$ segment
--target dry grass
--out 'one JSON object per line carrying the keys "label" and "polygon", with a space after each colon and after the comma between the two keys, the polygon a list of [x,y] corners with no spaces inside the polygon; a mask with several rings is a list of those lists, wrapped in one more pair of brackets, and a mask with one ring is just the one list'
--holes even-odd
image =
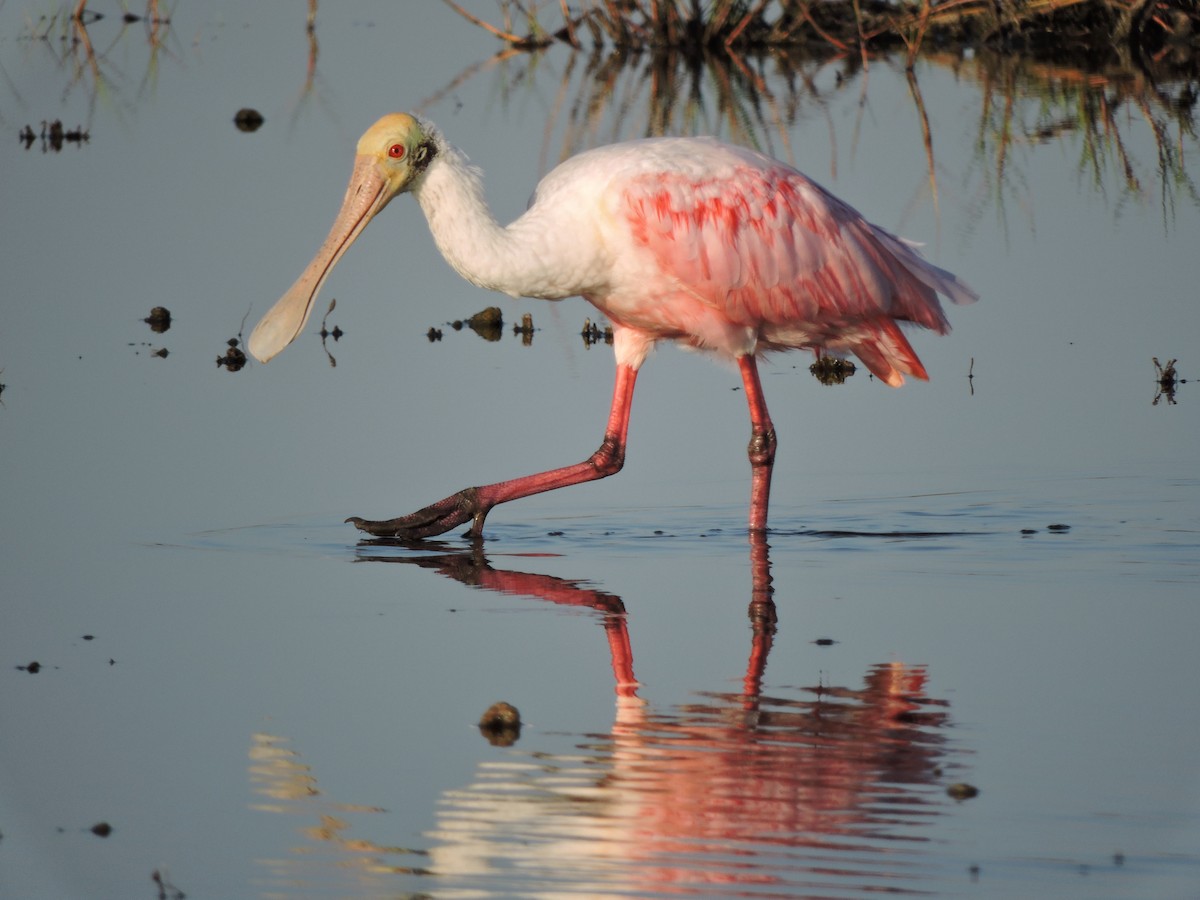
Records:
{"label": "dry grass", "polygon": [[[933,38],[933,23],[945,7],[931,2],[924,8],[914,5],[912,29],[880,53],[863,49],[872,41],[871,19],[864,14],[843,46],[822,42],[819,53],[807,45],[744,49],[723,46],[703,52],[659,46],[631,51],[603,35],[596,42],[576,39],[579,51],[542,57],[507,41],[494,58],[473,68],[420,106],[433,105],[464,81],[490,69],[505,99],[534,86],[554,97],[547,116],[542,168],[583,149],[625,138],[669,134],[715,133],[791,162],[790,136],[797,121],[827,122],[835,177],[841,135],[828,116],[834,94],[857,92],[856,107],[864,109],[870,70],[877,66],[905,67],[914,114],[920,123],[928,174],[925,198],[937,210],[939,198],[937,142],[912,63],[918,51],[923,65],[951,69],[959,79],[977,84],[982,96],[977,127],[977,155],[969,176],[977,202],[1002,218],[1031,209],[1036,200],[1029,192],[1027,168],[1033,146],[1056,142],[1077,157],[1077,173],[1116,205],[1158,203],[1169,231],[1177,204],[1200,207],[1200,186],[1187,165],[1200,151],[1194,111],[1200,106],[1197,56],[1184,41],[1164,41],[1157,47],[1123,45],[1099,50],[1077,40],[1055,51],[1007,52],[1004,45],[966,48]],[[562,62],[559,87],[544,82],[555,61]],[[561,38],[543,31],[543,40],[568,40],[565,30]],[[963,11],[975,0],[951,0]],[[850,155],[859,132],[857,123],[852,129]],[[510,18],[507,33],[523,33]],[[521,8],[524,13],[546,13],[546,9]],[[743,22],[730,16],[723,28]],[[1081,9],[1087,0],[1072,0]]]}
{"label": "dry grass", "polygon": [[501,23],[496,26],[466,11],[456,0],[443,0],[450,8],[513,46],[532,50],[561,40],[579,48],[587,37],[594,47],[608,45],[629,52],[663,51],[697,54],[719,51],[745,53],[773,48],[822,47],[845,53],[904,48],[910,60],[927,44],[944,46],[952,42],[1005,49],[1028,49],[1053,43],[1060,46],[1086,44],[1092,48],[1134,46],[1153,53],[1168,45],[1181,44],[1200,50],[1200,6],[1193,0],[871,0],[585,0],[571,11],[564,0],[496,0]]}

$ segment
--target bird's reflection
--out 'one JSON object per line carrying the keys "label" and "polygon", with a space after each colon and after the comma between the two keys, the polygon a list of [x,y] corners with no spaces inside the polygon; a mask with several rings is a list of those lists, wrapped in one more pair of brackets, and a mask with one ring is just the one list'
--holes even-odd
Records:
{"label": "bird's reflection", "polygon": [[[820,686],[788,690],[788,696],[764,695],[761,685],[777,623],[767,544],[760,536],[751,542],[750,647],[742,691],[698,694],[693,702],[661,709],[640,697],[624,603],[612,593],[559,577],[497,568],[478,543],[468,549],[427,551],[375,541],[361,543],[359,559],[419,566],[481,589],[597,610],[610,649],[618,702],[611,731],[580,737],[569,754],[508,748],[482,761],[466,786],[443,792],[428,849],[387,847],[348,837],[345,823],[320,796],[310,773],[272,736],[257,741],[259,791],[321,822],[304,833],[366,878],[425,878],[438,896],[503,896],[528,890],[581,892],[592,896],[680,894],[746,896],[769,892],[872,890],[903,893],[920,889],[922,831],[949,804],[938,786],[944,772],[955,767],[941,729],[948,723],[947,703],[926,696],[926,669],[894,662],[871,666],[860,687]],[[260,762],[281,752],[288,758],[274,776]],[[316,855],[306,851],[296,865],[312,865]]]}

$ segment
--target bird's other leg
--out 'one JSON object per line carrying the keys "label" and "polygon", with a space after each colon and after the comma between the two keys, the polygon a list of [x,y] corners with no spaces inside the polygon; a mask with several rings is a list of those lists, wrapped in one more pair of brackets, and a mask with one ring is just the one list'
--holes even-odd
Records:
{"label": "bird's other leg", "polygon": [[752,426],[751,437],[748,448],[749,459],[752,469],[752,481],[749,517],[749,529],[753,532],[766,531],[771,479],[777,442],[775,431],[767,409],[754,355],[739,357],[738,362],[742,377]]}
{"label": "bird's other leg", "polygon": [[638,369],[618,363],[611,410],[603,441],[598,449],[586,460],[580,463],[489,485],[467,488],[411,514],[388,520],[375,521],[352,517],[346,520],[365,532],[376,536],[420,539],[437,535],[470,521],[469,536],[480,537],[487,513],[496,505],[535,494],[606,477],[619,471],[623,467],[632,397]]}

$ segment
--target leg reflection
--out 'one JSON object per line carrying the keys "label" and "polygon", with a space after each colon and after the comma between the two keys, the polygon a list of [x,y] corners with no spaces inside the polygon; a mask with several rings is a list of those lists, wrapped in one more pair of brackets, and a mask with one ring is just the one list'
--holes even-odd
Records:
{"label": "leg reflection", "polygon": [[392,872],[399,888],[490,896],[559,891],[598,895],[655,896],[667,893],[750,895],[769,884],[773,893],[796,894],[918,890],[927,830],[937,817],[953,809],[933,787],[944,772],[958,775],[944,732],[947,703],[926,696],[926,669],[893,662],[869,667],[860,687],[817,686],[764,691],[764,678],[777,627],[768,544],[761,533],[751,539],[750,648],[741,691],[696,694],[683,703],[657,707],[638,698],[626,606],[618,596],[565,578],[496,568],[479,545],[457,552],[363,544],[360,557],[416,565],[478,588],[596,610],[610,651],[617,695],[614,720],[608,733],[580,735],[563,748],[561,735],[540,734],[537,748],[514,747],[483,757],[462,787],[443,789],[427,849],[372,852],[372,872]]}

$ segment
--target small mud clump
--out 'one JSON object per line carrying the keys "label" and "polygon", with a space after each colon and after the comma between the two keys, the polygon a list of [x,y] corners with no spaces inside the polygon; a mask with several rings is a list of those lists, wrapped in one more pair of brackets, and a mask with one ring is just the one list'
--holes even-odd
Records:
{"label": "small mud clump", "polygon": [[824,356],[812,363],[809,368],[810,373],[821,383],[828,386],[845,383],[846,379],[854,375],[857,367],[849,360],[834,357]]}
{"label": "small mud clump", "polygon": [[170,329],[172,322],[172,316],[167,308],[160,306],[156,306],[151,310],[150,315],[142,320],[148,324],[153,332],[158,333],[163,333]]}
{"label": "small mud clump", "polygon": [[256,131],[264,124],[265,120],[262,114],[258,111],[252,108],[247,107],[238,110],[233,119],[236,128],[240,131],[246,133],[252,133]]}
{"label": "small mud clump", "polygon": [[949,785],[946,790],[947,795],[956,800],[960,801],[977,797],[979,794],[979,789],[970,784],[964,782],[960,782]]}
{"label": "small mud clump", "polygon": [[494,746],[506,747],[514,744],[520,737],[521,722],[519,712],[515,706],[503,701],[499,701],[491,705],[484,713],[479,722],[480,733]]}
{"label": "small mud clump", "polygon": [[228,348],[223,356],[217,357],[216,364],[219,368],[223,366],[228,372],[236,372],[241,370],[247,364],[247,358],[244,352],[240,348],[238,339],[232,338],[228,340]]}
{"label": "small mud clump", "polygon": [[493,342],[500,340],[503,323],[502,313],[499,307],[488,307],[472,316],[466,321],[469,328],[486,341]]}

